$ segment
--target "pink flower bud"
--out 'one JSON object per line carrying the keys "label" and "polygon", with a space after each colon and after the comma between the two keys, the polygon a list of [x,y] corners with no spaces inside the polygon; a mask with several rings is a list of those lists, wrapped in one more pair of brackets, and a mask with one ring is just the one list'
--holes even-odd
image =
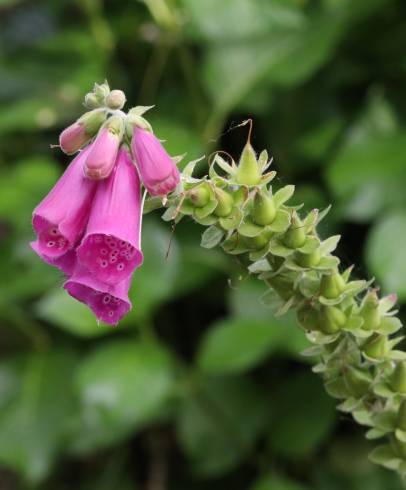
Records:
{"label": "pink flower bud", "polygon": [[86,133],[86,129],[83,123],[77,121],[66,128],[60,135],[59,140],[60,146],[63,152],[70,154],[74,153],[80,149],[91,137]]}
{"label": "pink flower bud", "polygon": [[99,180],[107,178],[113,169],[116,159],[120,143],[120,136],[106,127],[103,127],[99,133],[94,142],[84,165],[84,174],[90,179],[95,180]]}
{"label": "pink flower bud", "polygon": [[158,139],[150,132],[135,126],[134,128],[131,146],[143,184],[150,194],[154,196],[165,195],[174,190],[179,182],[180,178],[178,169]]}

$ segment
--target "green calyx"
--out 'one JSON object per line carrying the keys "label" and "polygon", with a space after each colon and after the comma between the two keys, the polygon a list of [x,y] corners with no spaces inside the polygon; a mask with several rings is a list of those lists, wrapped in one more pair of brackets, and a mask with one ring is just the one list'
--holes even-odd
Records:
{"label": "green calyx", "polygon": [[255,223],[259,225],[264,226],[271,224],[274,220],[276,216],[277,209],[273,199],[269,194],[260,191],[256,193],[254,199],[252,207],[251,215],[252,219]]}
{"label": "green calyx", "polygon": [[213,214],[218,217],[227,217],[231,213],[234,203],[233,197],[222,189],[216,187],[215,194],[218,203],[215,209]]}
{"label": "green calyx", "polygon": [[320,291],[321,295],[328,299],[336,299],[341,295],[345,288],[345,282],[342,276],[335,270],[333,273],[322,276],[320,287]]}
{"label": "green calyx", "polygon": [[187,194],[189,200],[193,207],[200,208],[204,207],[210,200],[210,190],[207,184],[203,183],[189,190]]}
{"label": "green calyx", "polygon": [[372,382],[372,378],[369,373],[361,370],[352,366],[346,366],[343,377],[346,386],[348,390],[354,397],[359,398],[363,397],[368,392]]}
{"label": "green calyx", "polygon": [[289,228],[286,232],[283,238],[283,244],[287,247],[292,249],[296,249],[302,247],[306,240],[306,233],[302,222],[296,212],[292,216],[291,220],[291,224]]}
{"label": "green calyx", "polygon": [[330,334],[336,333],[338,331],[346,324],[347,318],[344,312],[337,307],[333,306],[324,306],[320,313],[320,320],[319,324],[320,328],[323,333]]}
{"label": "green calyx", "polygon": [[300,266],[308,268],[315,267],[320,264],[321,258],[321,254],[318,248],[313,252],[308,254],[300,252],[296,252],[296,261]]}
{"label": "green calyx", "polygon": [[123,133],[124,127],[124,122],[122,117],[118,116],[111,116],[107,121],[105,125],[106,128],[112,133],[116,135],[121,137]]}
{"label": "green calyx", "polygon": [[99,130],[102,125],[106,119],[106,111],[98,109],[95,109],[89,112],[88,112],[81,116],[78,122],[84,126],[86,134],[91,137],[95,135]]}
{"label": "green calyx", "polygon": [[380,326],[381,322],[381,315],[379,311],[379,301],[376,292],[372,290],[366,297],[360,310],[360,314],[364,320],[363,329],[368,330],[372,330],[376,329]]}
{"label": "green calyx", "polygon": [[406,394],[406,361],[402,361],[397,363],[395,368],[390,378],[389,383],[391,388],[396,392],[402,394]]}
{"label": "green calyx", "polygon": [[386,335],[375,335],[371,339],[367,341],[363,348],[363,352],[369,357],[375,359],[381,359],[386,357],[389,352],[390,348],[389,349],[388,339]]}
{"label": "green calyx", "polygon": [[260,183],[262,175],[258,164],[255,152],[253,148],[250,143],[247,143],[244,148],[239,161],[238,168],[235,175],[235,179],[238,184],[250,186],[258,185]]}

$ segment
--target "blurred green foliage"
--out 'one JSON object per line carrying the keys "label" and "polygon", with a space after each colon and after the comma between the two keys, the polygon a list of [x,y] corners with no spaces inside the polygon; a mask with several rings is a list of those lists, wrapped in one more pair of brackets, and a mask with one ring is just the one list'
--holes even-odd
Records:
{"label": "blurred green foliage", "polygon": [[132,292],[133,312],[115,329],[97,324],[87,309],[61,292],[62,277],[29,251],[31,210],[54,183],[69,159],[53,147],[62,128],[81,114],[81,99],[94,82],[107,78],[112,87],[124,89],[131,104],[158,105],[150,120],[172,154],[188,153],[190,160],[221,147],[237,157],[246,134],[234,126],[247,117],[255,119],[254,146],[272,152],[279,175],[278,184],[294,183],[307,209],[335,203],[325,230],[344,233],[340,254],[345,266],[356,262],[359,276],[376,276],[385,291],[397,291],[401,303],[406,301],[406,193],[406,5],[398,0],[39,0],[0,0],[0,459],[0,489],[9,490],[38,488],[46,490],[164,489],[335,490],[400,490],[397,477],[367,462],[368,444],[352,422],[338,417],[317,376],[309,374],[309,362],[298,354],[307,345],[292,316],[276,318],[259,302],[263,289],[220,252],[200,249],[200,230],[185,221],[173,232],[154,215],[145,217],[143,239],[145,263],[135,276]]}

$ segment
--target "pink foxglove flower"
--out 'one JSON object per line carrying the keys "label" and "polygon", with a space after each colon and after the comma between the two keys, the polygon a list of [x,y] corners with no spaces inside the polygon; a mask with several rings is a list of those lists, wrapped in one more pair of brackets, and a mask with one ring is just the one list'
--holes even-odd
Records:
{"label": "pink foxglove flower", "polygon": [[180,178],[178,169],[155,135],[148,131],[135,126],[131,146],[143,184],[150,194],[154,196],[165,195],[174,190],[179,182]]}
{"label": "pink foxglove flower", "polygon": [[84,169],[85,174],[89,179],[96,180],[101,180],[107,178],[112,171],[116,160],[121,138],[114,130],[107,127],[103,127],[92,144],[90,152],[85,162]]}
{"label": "pink foxglove flower", "polygon": [[108,179],[99,182],[92,209],[84,238],[77,250],[78,259],[92,274],[94,278],[107,284],[114,285],[130,276],[134,269],[142,263],[143,257],[140,247],[140,234],[142,209],[140,183],[137,172],[126,149],[122,148],[119,153],[116,166]]}
{"label": "pink foxglove flower", "polygon": [[65,254],[55,259],[42,255],[39,249],[39,244],[38,240],[37,240],[30,243],[31,248],[47,263],[52,266],[56,267],[62,271],[65,275],[69,276],[73,273],[76,262],[76,250],[72,249],[68,250]]}
{"label": "pink foxglove flower", "polygon": [[59,258],[74,246],[83,233],[89,216],[92,201],[96,188],[96,183],[84,177],[83,172],[83,164],[89,150],[87,148],[78,154],[50,192],[34,210],[33,215],[33,227],[38,239],[36,250],[40,256],[54,259]]}
{"label": "pink foxglove flower", "polygon": [[112,325],[116,325],[128,312],[131,308],[131,303],[128,297],[128,293],[131,277],[128,277],[123,281],[114,285],[108,285],[98,280],[85,268],[78,263],[73,274],[65,283],[64,287],[72,297],[87,305],[94,313],[98,319]]}

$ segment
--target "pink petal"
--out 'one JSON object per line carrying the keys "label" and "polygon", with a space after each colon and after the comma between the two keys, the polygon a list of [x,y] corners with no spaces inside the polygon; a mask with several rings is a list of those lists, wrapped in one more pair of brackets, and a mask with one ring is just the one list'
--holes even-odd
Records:
{"label": "pink petal", "polygon": [[77,251],[79,261],[99,280],[111,285],[115,284],[129,277],[135,268],[142,263],[143,257],[140,247],[140,237],[141,217],[142,213],[140,184],[137,172],[126,149],[122,148],[119,153],[116,166],[108,179],[99,182],[85,236]]}
{"label": "pink petal", "polygon": [[91,150],[85,162],[84,168],[85,174],[89,179],[95,180],[99,180],[107,178],[113,169],[116,160],[120,142],[119,136],[112,132],[107,128],[102,128],[92,145]]}
{"label": "pink petal", "polygon": [[36,208],[33,213],[33,226],[38,238],[38,253],[43,257],[54,259],[60,257],[73,247],[84,231],[88,218],[92,201],[96,187],[95,183],[84,177],[83,172],[83,164],[89,151],[89,146],[77,155],[50,192]]}
{"label": "pink petal", "polygon": [[64,287],[70,295],[79,301],[87,305],[94,313],[98,320],[100,320],[111,325],[116,325],[128,312],[131,308],[131,303],[128,297],[128,292],[131,280],[129,276],[123,281],[114,285],[108,285],[98,280],[88,271],[78,263],[73,275],[65,282]]}
{"label": "pink petal", "polygon": [[53,259],[49,257],[43,256],[40,251],[39,245],[39,241],[37,240],[30,243],[31,248],[47,263],[58,268],[68,276],[72,275],[76,262],[76,252],[73,248],[69,250],[63,255],[57,258]]}

